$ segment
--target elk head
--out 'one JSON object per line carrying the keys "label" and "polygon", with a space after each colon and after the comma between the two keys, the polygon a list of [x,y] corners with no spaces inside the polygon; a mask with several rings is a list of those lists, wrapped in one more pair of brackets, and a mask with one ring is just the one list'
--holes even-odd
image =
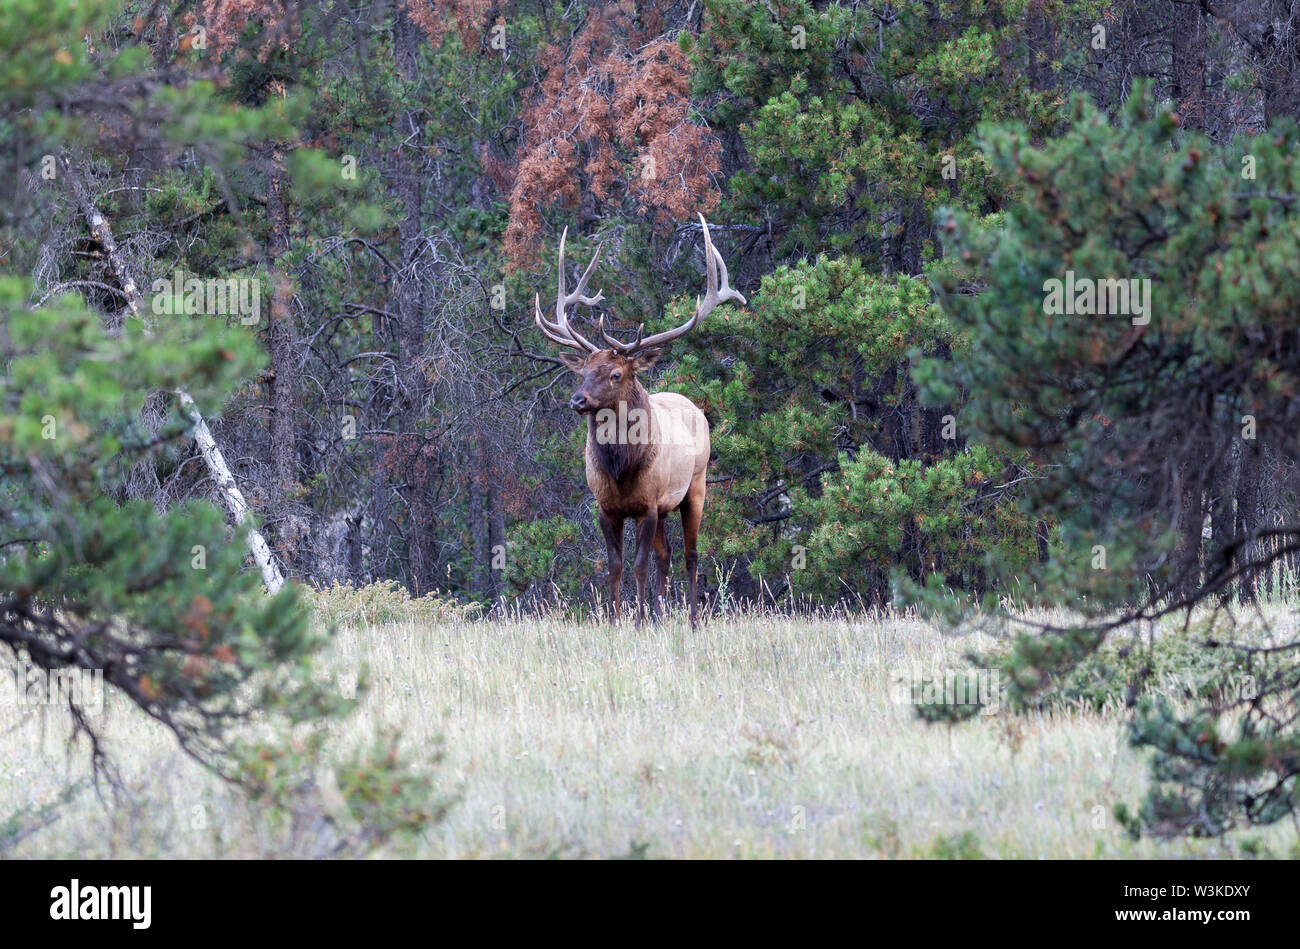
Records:
{"label": "elk head", "polygon": [[568,307],[578,304],[595,306],[604,299],[600,291],[591,296],[586,295],[587,284],[599,260],[602,244],[596,251],[573,292],[566,293],[564,254],[567,229],[563,232],[559,249],[556,318],[552,323],[542,315],[539,296],[535,296],[535,322],[546,338],[579,352],[561,354],[563,362],[581,377],[581,383],[570,400],[570,407],[580,414],[587,414],[626,403],[639,402],[636,374],[652,367],[660,356],[660,347],[688,333],[720,303],[733,300],[746,304],[745,297],[730,287],[727,268],[720,254],[712,244],[707,223],[700,214],[705,246],[707,284],[705,297],[700,300],[692,317],[681,326],[644,338],[644,323],[639,328],[635,340],[629,343],[613,338],[604,328],[604,316],[599,317],[597,328],[607,348],[601,348],[584,337],[568,321]]}
{"label": "elk head", "polygon": [[644,350],[630,358],[613,351],[599,351],[586,357],[574,354],[562,354],[561,359],[581,377],[581,383],[570,399],[569,406],[579,414],[587,414],[617,407],[619,403],[632,404],[638,402],[636,374],[652,367],[659,357],[660,349]]}

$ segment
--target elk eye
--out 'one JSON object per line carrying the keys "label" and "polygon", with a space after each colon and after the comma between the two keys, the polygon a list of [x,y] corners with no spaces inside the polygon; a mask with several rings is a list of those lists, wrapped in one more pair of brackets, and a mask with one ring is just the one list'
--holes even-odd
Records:
{"label": "elk eye", "polygon": [[611,377],[610,377],[612,381],[616,381],[620,379],[622,374],[621,371],[617,371],[612,372]]}

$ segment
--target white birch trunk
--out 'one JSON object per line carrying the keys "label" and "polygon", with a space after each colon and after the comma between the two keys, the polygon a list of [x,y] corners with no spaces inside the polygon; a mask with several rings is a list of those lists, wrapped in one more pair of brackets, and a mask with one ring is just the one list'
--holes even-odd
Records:
{"label": "white birch trunk", "polygon": [[[192,434],[201,454],[209,469],[219,492],[238,527],[244,525],[249,515],[249,508],[206,423],[190,395],[182,390],[176,390],[182,406],[194,424]],[[249,542],[252,554],[261,571],[265,585],[271,594],[275,594],[283,585],[284,579],[262,535],[254,528],[249,529]]]}

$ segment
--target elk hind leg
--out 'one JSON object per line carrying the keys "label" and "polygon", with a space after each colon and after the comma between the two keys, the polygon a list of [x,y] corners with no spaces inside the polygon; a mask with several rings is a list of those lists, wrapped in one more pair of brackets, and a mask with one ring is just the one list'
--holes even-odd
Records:
{"label": "elk hind leg", "polygon": [[637,521],[636,534],[636,551],[634,565],[634,573],[636,584],[636,626],[640,626],[644,620],[646,587],[649,573],[650,557],[658,522],[657,510],[652,507]]}
{"label": "elk hind leg", "polygon": [[699,530],[702,519],[706,487],[705,475],[702,471],[692,482],[691,486],[681,506],[684,539],[685,563],[688,582],[688,591],[691,628],[696,628],[698,621],[698,589],[697,584],[698,562],[697,544]]}

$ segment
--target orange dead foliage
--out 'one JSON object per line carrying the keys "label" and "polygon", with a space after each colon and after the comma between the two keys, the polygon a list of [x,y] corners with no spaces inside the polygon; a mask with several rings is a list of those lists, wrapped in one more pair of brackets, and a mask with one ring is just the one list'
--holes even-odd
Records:
{"label": "orange dead foliage", "polygon": [[537,95],[523,112],[525,135],[510,195],[510,218],[504,241],[512,270],[535,264],[545,208],[559,202],[577,208],[585,191],[599,206],[633,199],[637,213],[650,216],[656,228],[715,208],[720,200],[713,182],[720,169],[720,143],[709,129],[690,121],[689,60],[676,44],[666,38],[649,39],[636,29],[622,5],[597,10],[565,50],[551,45],[541,56],[544,77]]}

